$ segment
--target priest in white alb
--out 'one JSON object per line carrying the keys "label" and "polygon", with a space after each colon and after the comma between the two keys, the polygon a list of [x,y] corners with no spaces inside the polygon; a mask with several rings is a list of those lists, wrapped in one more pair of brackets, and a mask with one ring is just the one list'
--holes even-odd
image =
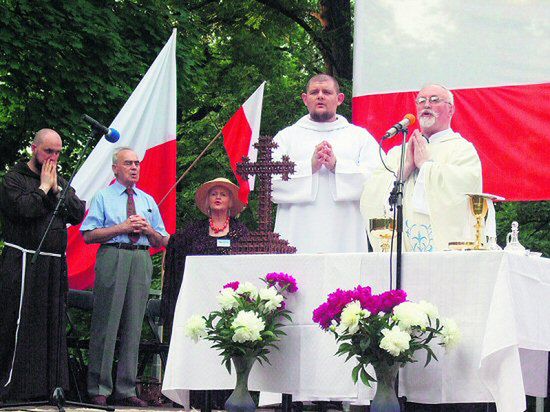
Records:
{"label": "priest in white alb", "polygon": [[309,113],[293,125],[282,130],[273,139],[278,145],[274,152],[274,158],[278,160],[285,154],[296,164],[295,171],[287,182],[277,176],[273,177],[273,201],[278,205],[274,231],[296,248],[298,253],[357,252],[368,252],[367,237],[359,208],[359,202],[364,182],[379,165],[378,146],[373,137],[364,129],[351,124],[343,117],[336,114],[337,108],[344,100],[344,94],[340,92],[338,82],[330,76],[322,74],[311,77],[302,98]]}
{"label": "priest in white alb", "polygon": [[[425,252],[446,250],[449,242],[473,241],[475,237],[474,220],[469,209],[467,193],[480,193],[482,189],[482,171],[480,159],[474,146],[450,127],[452,117],[455,111],[453,94],[446,88],[440,85],[429,85],[422,88],[416,98],[417,116],[421,130],[414,130],[407,144],[404,167],[403,230],[404,250]],[[366,227],[370,218],[388,217],[388,198],[395,179],[395,175],[382,166],[376,170],[365,185],[361,200],[361,209]],[[397,173],[400,161],[401,145],[390,150],[385,161],[388,168]],[[371,237],[371,242],[375,248],[379,241]]]}

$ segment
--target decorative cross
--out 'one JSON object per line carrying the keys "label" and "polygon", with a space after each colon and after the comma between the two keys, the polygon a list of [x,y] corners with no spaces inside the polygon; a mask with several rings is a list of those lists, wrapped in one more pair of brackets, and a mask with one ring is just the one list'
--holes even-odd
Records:
{"label": "decorative cross", "polygon": [[271,200],[272,186],[271,176],[279,173],[285,181],[289,179],[289,174],[294,173],[295,167],[295,163],[291,161],[287,155],[283,156],[281,161],[272,161],[272,150],[277,147],[271,136],[260,136],[258,143],[253,145],[258,151],[258,158],[256,162],[251,163],[249,157],[243,157],[242,162],[236,164],[236,171],[243,179],[247,180],[249,175],[257,175],[259,182],[258,194],[259,204],[259,223],[257,232],[251,232],[247,238],[241,240],[232,247],[232,254],[282,253],[296,253],[296,248],[288,245],[287,241],[279,238],[279,234],[273,233],[272,228],[272,204]]}

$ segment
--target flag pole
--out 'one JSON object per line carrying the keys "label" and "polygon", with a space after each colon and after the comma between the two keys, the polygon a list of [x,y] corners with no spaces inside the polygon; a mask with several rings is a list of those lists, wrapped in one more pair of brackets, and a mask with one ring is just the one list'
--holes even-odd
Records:
{"label": "flag pole", "polygon": [[163,203],[171,192],[178,184],[190,171],[203,156],[213,143],[219,138],[222,133],[221,129],[216,135],[203,150],[195,159],[192,163],[182,174],[175,183],[168,191],[160,201],[157,206],[159,206]]}

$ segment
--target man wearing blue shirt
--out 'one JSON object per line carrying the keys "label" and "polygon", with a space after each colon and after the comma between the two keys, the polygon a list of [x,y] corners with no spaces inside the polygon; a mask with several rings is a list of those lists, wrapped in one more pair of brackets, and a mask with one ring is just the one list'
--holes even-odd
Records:
{"label": "man wearing blue shirt", "polygon": [[147,403],[136,397],[136,377],[140,336],[152,274],[152,264],[148,250],[150,246],[158,247],[167,245],[168,237],[157,205],[152,197],[135,186],[139,179],[140,165],[137,154],[129,147],[115,148],[112,166],[116,181],[110,186],[98,192],[92,200],[88,214],[80,229],[86,243],[100,243],[95,265],[94,305],[90,336],[88,383],[88,391],[92,403],[104,406],[113,391],[112,366],[117,333],[120,329],[120,347],[114,398],[120,404],[137,407],[146,407]]}

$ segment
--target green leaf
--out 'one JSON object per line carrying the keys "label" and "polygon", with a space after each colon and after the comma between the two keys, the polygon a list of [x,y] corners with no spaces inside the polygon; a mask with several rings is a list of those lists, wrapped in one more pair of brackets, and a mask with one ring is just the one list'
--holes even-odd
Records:
{"label": "green leaf", "polygon": [[371,386],[371,382],[375,381],[375,380],[371,375],[367,373],[366,369],[363,367],[362,366],[360,373],[361,380],[363,383],[364,384],[370,387]]}
{"label": "green leaf", "polygon": [[359,371],[361,370],[362,366],[363,365],[359,364],[355,366],[352,371],[352,378],[354,383],[357,383],[358,379]]}

